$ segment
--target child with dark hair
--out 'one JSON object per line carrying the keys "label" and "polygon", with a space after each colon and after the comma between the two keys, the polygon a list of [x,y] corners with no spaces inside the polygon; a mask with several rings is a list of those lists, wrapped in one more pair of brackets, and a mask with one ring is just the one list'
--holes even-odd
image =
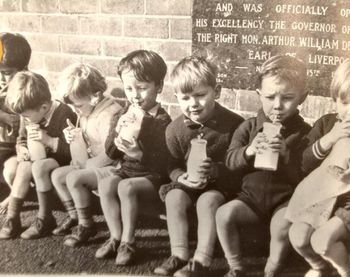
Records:
{"label": "child with dark hair", "polygon": [[135,257],[136,250],[135,243],[135,232],[138,214],[147,207],[154,207],[159,200],[158,192],[159,186],[167,180],[166,173],[166,168],[168,153],[165,141],[165,130],[171,119],[167,113],[156,100],[158,95],[162,92],[167,67],[163,59],[156,52],[144,50],[138,50],[130,53],[120,61],[118,72],[123,84],[128,103],[122,115],[117,115],[112,122],[109,135],[106,141],[106,154],[113,159],[120,159],[120,169],[115,169],[97,184],[102,208],[110,233],[110,239],[96,251],[96,258],[103,258],[116,255],[116,265],[124,265],[132,263]]}
{"label": "child with dark hair", "polygon": [[99,69],[92,65],[83,63],[75,63],[65,68],[61,75],[58,88],[63,97],[65,103],[70,105],[79,117],[78,127],[70,123],[68,127],[64,130],[66,140],[70,145],[75,144],[81,146],[80,154],[85,155],[84,159],[77,160],[72,156],[73,162],[69,165],[58,168],[52,173],[51,178],[53,184],[69,216],[53,231],[53,234],[62,236],[68,234],[74,226],[78,225],[71,235],[67,236],[64,241],[65,245],[75,247],[85,242],[96,234],[96,228],[92,217],[91,204],[91,192],[97,189],[98,181],[101,175],[107,174],[108,170],[108,166],[115,162],[105,154],[104,144],[109,133],[109,127],[114,115],[119,113],[122,109],[120,105],[104,94],[107,88],[107,84],[105,78]]}
{"label": "child with dark hair", "polygon": [[[14,174],[15,176],[11,193],[6,220],[0,232],[0,239],[8,239],[17,235],[21,230],[20,212],[25,197],[29,191],[31,179],[34,178],[38,192],[39,210],[38,216],[33,225],[21,235],[24,239],[30,236],[48,234],[56,225],[55,221],[51,214],[47,212],[48,206],[43,204],[43,199],[49,198],[46,202],[50,202],[50,196],[39,189],[50,183],[50,175],[53,169],[69,163],[71,159],[68,145],[65,141],[63,133],[63,129],[67,126],[66,120],[68,119],[75,123],[76,117],[72,110],[66,105],[57,101],[51,100],[51,93],[47,82],[41,75],[27,71],[23,71],[16,74],[11,81],[8,87],[8,94],[6,98],[6,104],[11,111],[20,115],[21,119],[20,133],[17,139],[17,145],[16,145],[18,165]],[[34,141],[41,144],[46,156],[41,159],[33,158],[38,154],[35,152],[29,152],[29,143]]]}
{"label": "child with dark hair", "polygon": [[[307,95],[305,90],[306,78],[306,68],[303,62],[293,57],[285,55],[277,55],[265,61],[261,68],[258,92],[262,106],[256,117],[251,118],[242,123],[233,136],[226,155],[226,165],[235,174],[242,174],[242,189],[237,198],[219,208],[216,215],[218,235],[228,263],[231,270],[224,276],[245,276],[242,261],[239,243],[239,227],[262,222],[270,226],[271,239],[270,244],[270,254],[264,270],[265,277],[271,277],[276,275],[289,248],[288,231],[290,224],[284,217],[286,207],[295,187],[302,178],[300,167],[303,137],[308,133],[310,126],[304,122],[297,109],[298,105],[302,103]],[[273,171],[254,167],[254,159],[257,153],[261,153],[264,149],[268,149],[279,154],[277,170]],[[265,122],[282,124],[281,132],[271,138],[266,136],[262,129]]]}
{"label": "child with dark hair", "polygon": [[[16,159],[8,159],[16,154],[15,147],[17,135],[18,137],[19,120],[19,116],[11,112],[4,104],[7,93],[7,89],[9,82],[17,72],[27,69],[28,64],[31,56],[31,48],[27,40],[22,35],[14,33],[4,33],[0,33],[0,111],[0,169],[2,172],[3,166],[7,168],[6,172],[14,172],[14,169],[17,165]],[[0,203],[0,213],[6,213],[9,197],[8,197]],[[14,174],[6,174],[4,171],[4,179],[11,188],[14,177]]]}
{"label": "child with dark hair", "polygon": [[331,96],[336,103],[336,113],[324,115],[316,122],[307,137],[308,146],[303,153],[302,168],[306,175],[310,173],[298,186],[288,206],[286,217],[293,223],[289,232],[290,241],[296,250],[309,264],[311,268],[304,277],[324,277],[330,275],[329,264],[335,267],[341,277],[350,277],[349,243],[350,225],[350,182],[349,153],[350,131],[350,59],[346,59],[335,71],[330,88]]}
{"label": "child with dark hair", "polygon": [[[158,275],[177,276],[206,276],[209,272],[209,268],[213,259],[215,245],[217,238],[215,222],[215,214],[218,207],[223,204],[234,190],[236,185],[224,163],[224,157],[234,131],[244,119],[225,108],[215,101],[220,97],[221,88],[216,82],[217,69],[215,65],[204,58],[191,56],[183,59],[176,65],[171,75],[171,80],[182,114],[169,125],[166,131],[166,142],[170,151],[169,168],[168,172],[172,182],[161,187],[160,192],[161,198],[166,203],[167,220],[171,249],[171,256],[160,266],[153,271]],[[188,174],[190,167],[188,163],[193,140],[199,138],[205,144],[208,158],[200,160],[194,170],[194,175],[200,178],[192,180]],[[196,206],[198,221],[198,241],[194,256],[190,260],[189,239],[189,223],[188,212]]]}

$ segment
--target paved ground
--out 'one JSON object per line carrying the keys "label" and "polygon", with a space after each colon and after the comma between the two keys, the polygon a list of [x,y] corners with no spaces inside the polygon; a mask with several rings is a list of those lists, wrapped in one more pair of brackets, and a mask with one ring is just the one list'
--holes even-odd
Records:
{"label": "paved ground", "polygon": [[[169,241],[165,221],[149,217],[144,217],[140,222],[140,228],[137,232],[137,246],[139,250],[135,266],[119,267],[115,265],[113,259],[101,261],[94,258],[95,252],[99,245],[108,238],[108,233],[106,225],[99,210],[97,208],[95,219],[99,230],[98,235],[85,246],[77,249],[68,248],[63,245],[61,237],[49,237],[40,239],[33,241],[27,241],[20,239],[15,239],[7,241],[0,241],[0,274],[79,274],[83,273],[90,274],[152,275],[152,270],[168,257],[169,253]],[[266,258],[267,252],[267,244],[268,238],[260,233],[265,232],[256,228],[253,230],[245,230],[243,248],[246,257],[244,261],[247,267],[247,272],[248,276],[262,276],[262,272]],[[302,276],[307,269],[306,265],[296,254],[290,255],[288,263],[280,276]],[[27,201],[25,205],[25,210],[21,216],[24,226],[28,226],[34,217],[37,209],[37,203],[34,201]],[[216,253],[216,258],[211,273],[212,276],[221,276],[225,273],[226,267],[221,250],[218,246]],[[61,210],[56,210],[55,215],[59,222],[64,219],[65,214]],[[195,235],[193,235],[191,241],[191,248],[194,248]],[[0,216],[1,225],[5,216]]]}

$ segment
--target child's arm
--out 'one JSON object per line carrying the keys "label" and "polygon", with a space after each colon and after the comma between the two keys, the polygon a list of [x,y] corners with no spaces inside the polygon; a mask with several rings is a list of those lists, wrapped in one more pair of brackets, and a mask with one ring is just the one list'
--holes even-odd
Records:
{"label": "child's arm", "polygon": [[115,144],[115,138],[119,135],[116,131],[116,127],[119,119],[123,112],[124,111],[121,111],[114,115],[110,122],[109,132],[107,137],[105,141],[105,152],[108,157],[113,160],[121,159],[124,155],[124,152],[120,151],[116,145]]}
{"label": "child's arm", "polygon": [[169,152],[168,171],[169,176],[172,181],[178,181],[179,177],[184,174],[186,173],[185,153],[182,153],[181,149],[179,145],[179,142],[176,137],[176,132],[173,127],[173,125],[169,125],[166,129],[166,144]]}
{"label": "child's arm", "polygon": [[4,124],[6,124],[12,127],[14,127],[18,121],[19,120],[19,116],[17,115],[8,113],[0,109],[0,122]]}
{"label": "child's arm", "polygon": [[258,146],[263,139],[262,133],[258,133],[250,144],[250,135],[252,128],[252,122],[253,118],[245,121],[237,128],[232,137],[230,145],[226,153],[225,163],[228,168],[232,171],[239,169],[250,168],[253,164],[253,158],[258,150],[259,152],[259,148]]}
{"label": "child's arm", "polygon": [[[307,174],[319,166],[329,153],[330,149],[326,150],[320,145],[320,141],[326,134],[330,132],[333,127],[336,123],[336,119],[335,115],[326,115],[315,122],[315,123],[311,130],[305,138],[305,142],[306,146],[302,154],[301,161],[301,168],[305,175]],[[327,139],[326,140],[326,144],[328,144]]]}

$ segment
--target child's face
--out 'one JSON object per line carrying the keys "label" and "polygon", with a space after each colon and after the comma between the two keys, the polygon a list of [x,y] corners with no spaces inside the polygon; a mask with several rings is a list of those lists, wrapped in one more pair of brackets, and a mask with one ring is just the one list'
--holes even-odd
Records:
{"label": "child's face", "polygon": [[87,97],[83,98],[77,98],[71,95],[70,94],[69,99],[71,102],[70,106],[71,106],[76,113],[81,116],[85,116],[86,117],[90,115],[93,110],[95,106],[91,104],[91,98]]}
{"label": "child's face", "polygon": [[45,116],[49,110],[50,109],[50,105],[48,103],[44,103],[46,104],[42,104],[38,109],[33,109],[25,110],[22,114],[21,112],[21,116],[23,116],[25,120],[31,123],[39,123]]}
{"label": "child's face", "polygon": [[188,93],[177,92],[176,95],[181,110],[184,115],[193,121],[199,123],[204,123],[211,118],[213,114],[215,105],[215,100],[220,97],[220,87],[218,86],[214,88],[210,86],[202,84],[198,84],[194,89],[194,90]]}
{"label": "child's face", "polygon": [[156,101],[158,93],[160,93],[162,89],[162,85],[155,85],[154,81],[150,82],[141,81],[137,80],[133,72],[134,71],[123,71],[121,75],[121,80],[122,78],[125,93],[127,98],[130,103],[135,105],[139,107],[145,111],[147,111],[154,107],[157,103]]}
{"label": "child's face", "polygon": [[[338,115],[338,117],[342,120],[346,118],[344,117],[349,117],[350,115],[350,99],[341,100],[339,97],[336,100],[336,108]],[[348,98],[350,98],[349,96]]]}
{"label": "child's face", "polygon": [[261,89],[257,92],[259,92],[263,110],[266,116],[273,122],[281,122],[285,120],[296,113],[298,105],[301,104],[304,98],[302,91],[288,82],[275,76],[267,76],[262,80]]}
{"label": "child's face", "polygon": [[1,66],[0,69],[0,89],[2,89],[7,86],[10,81],[14,75],[18,72],[18,70],[14,68],[5,66]]}

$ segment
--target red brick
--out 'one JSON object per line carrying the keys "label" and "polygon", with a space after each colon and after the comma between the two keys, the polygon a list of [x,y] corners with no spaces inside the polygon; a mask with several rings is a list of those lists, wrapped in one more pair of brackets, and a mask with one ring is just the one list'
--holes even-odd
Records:
{"label": "red brick", "polygon": [[99,16],[96,16],[92,17],[81,17],[80,20],[80,25],[81,33],[84,34],[109,35],[112,36],[121,36],[122,34],[122,18],[120,17],[115,17],[103,16],[105,17]]}
{"label": "red brick", "polygon": [[32,33],[34,34],[27,34],[26,37],[28,40],[33,50],[37,51],[50,52],[59,52],[60,50],[59,43],[59,39],[58,35],[41,34],[35,33],[37,34]]}
{"label": "red brick", "polygon": [[9,30],[23,32],[21,31],[34,32],[40,32],[41,28],[40,27],[40,18],[39,16],[27,15],[23,14],[19,15],[15,15],[11,14],[12,15],[3,15],[1,16],[3,25],[2,27]]}
{"label": "red brick", "polygon": [[161,0],[163,1],[155,0],[146,0],[146,14],[151,15],[191,15],[192,7],[192,1],[188,0]]}
{"label": "red brick", "polygon": [[78,17],[76,16],[45,16],[43,17],[42,18],[42,32],[45,33],[61,33],[76,34],[78,31]]}
{"label": "red brick", "polygon": [[0,2],[0,11],[5,12],[16,12],[20,11],[20,0],[3,0],[1,1]]}
{"label": "red brick", "polygon": [[103,43],[104,55],[108,56],[117,57],[123,57],[133,50],[141,49],[143,48],[143,44],[140,40],[132,39],[121,39],[118,38],[114,39],[104,40]]}
{"label": "red brick", "polygon": [[242,90],[238,90],[236,95],[237,99],[237,105],[236,109],[242,111],[257,112],[261,105],[259,98],[259,97],[255,91]]}
{"label": "red brick", "polygon": [[62,51],[63,53],[67,53],[91,55],[99,55],[101,52],[101,42],[95,38],[91,37],[69,36],[62,36],[61,39]]}
{"label": "red brick", "polygon": [[106,76],[115,77],[119,76],[117,74],[117,69],[119,62],[119,60],[115,59],[99,58],[87,57],[83,57],[83,59],[82,59],[84,63],[89,63],[101,70],[101,72]]}
{"label": "red brick", "polygon": [[44,64],[45,70],[55,72],[60,72],[69,65],[76,62],[81,62],[81,57],[79,56],[72,55],[52,54],[46,54],[44,58]]}
{"label": "red brick", "polygon": [[168,25],[169,23],[167,19],[155,18],[132,17],[126,17],[124,20],[124,32],[125,36],[132,37],[137,37],[160,38],[169,38],[169,29]]}
{"label": "red brick", "polygon": [[144,14],[144,0],[131,0],[133,1],[127,0],[101,0],[101,8],[103,13],[124,14]]}
{"label": "red brick", "polygon": [[49,0],[51,1],[43,0],[22,0],[22,7],[23,11],[28,12],[48,13],[54,13],[59,12],[59,0]]}
{"label": "red brick", "polygon": [[167,61],[174,61],[178,62],[181,59],[191,54],[191,43],[189,42],[163,41],[165,42],[153,41],[147,41],[144,43],[146,49],[152,50],[158,53]]}
{"label": "red brick", "polygon": [[73,0],[60,0],[60,6],[61,12],[66,13],[77,13],[81,14],[88,13],[98,13],[99,11],[99,1],[93,0],[87,0],[81,1]]}
{"label": "red brick", "polygon": [[170,38],[179,39],[186,39],[191,40],[192,38],[192,22],[191,18],[187,18],[189,19],[171,19],[170,22]]}

